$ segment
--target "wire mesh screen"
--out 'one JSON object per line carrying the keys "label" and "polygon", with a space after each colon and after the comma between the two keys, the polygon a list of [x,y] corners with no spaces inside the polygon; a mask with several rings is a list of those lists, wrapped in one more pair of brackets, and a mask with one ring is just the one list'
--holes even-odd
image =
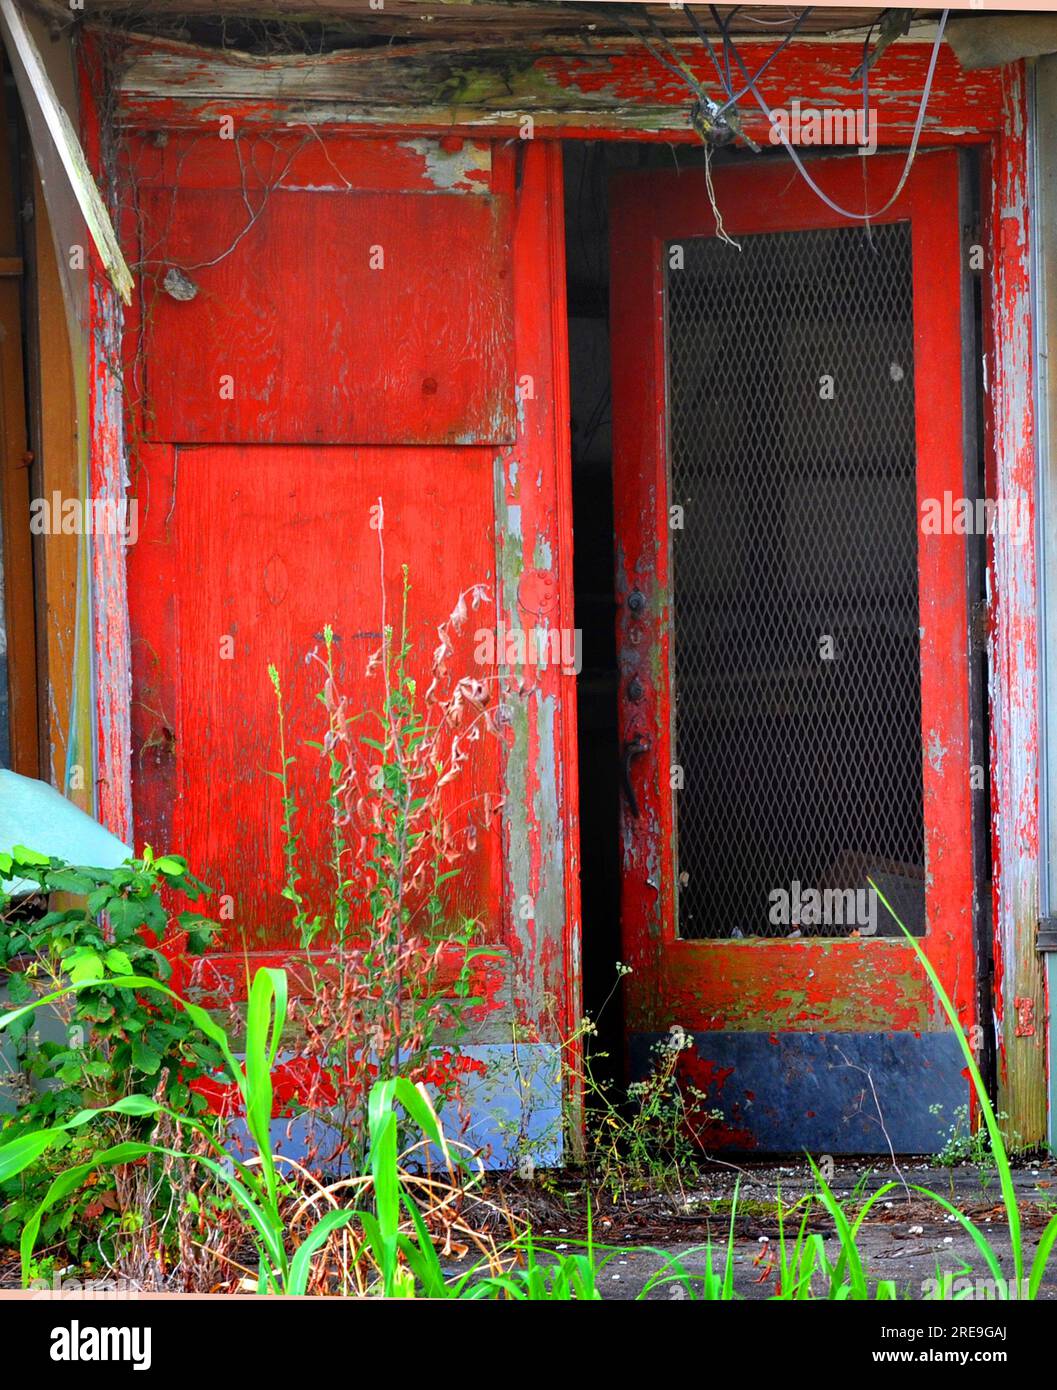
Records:
{"label": "wire mesh screen", "polygon": [[923,827],[910,228],[894,225],[744,236],[740,251],[713,238],[693,238],[667,247],[668,416],[674,592],[674,712],[679,932],[688,938],[862,936],[894,930],[866,885],[873,876],[913,931],[924,931]]}

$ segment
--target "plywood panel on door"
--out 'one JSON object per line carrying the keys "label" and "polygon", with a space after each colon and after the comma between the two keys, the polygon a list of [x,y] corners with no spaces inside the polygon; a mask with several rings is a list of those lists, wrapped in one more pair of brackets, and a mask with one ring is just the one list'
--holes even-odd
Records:
{"label": "plywood panel on door", "polygon": [[[369,660],[381,645],[383,615],[377,503],[384,505],[383,541],[386,553],[385,622],[399,630],[402,598],[401,563],[408,563],[408,614],[419,700],[426,690],[438,630],[471,582],[494,588],[492,461],[484,451],[425,451],[414,456],[395,450],[221,447],[179,450],[173,530],[168,541],[175,627],[166,657],[176,721],[171,840],[218,892],[232,895],[239,947],[289,943],[289,906],[280,896],[283,866],[280,789],[272,774],[280,768],[277,709],[267,667],[275,665],[283,682],[288,752],[298,759],[291,779],[301,809],[294,823],[304,842],[308,884],[317,903],[326,896],[328,831],[326,763],[305,741],[323,738],[326,711],[315,698],[326,673],[308,654],[323,650],[323,626],[332,625],[339,685],[355,714],[380,709],[384,688],[380,673],[367,674]],[[492,908],[499,890],[498,831],[483,820],[482,796],[498,800],[498,748],[495,738],[482,738],[450,802],[454,827],[475,845],[462,862],[452,908],[481,918],[484,933],[495,939],[499,916]],[[494,625],[494,606],[487,604],[469,615],[450,668],[453,680],[465,675],[487,681],[492,672],[474,664],[474,629]],[[374,738],[378,726],[366,718],[361,731]]]}
{"label": "plywood panel on door", "polygon": [[183,188],[175,198],[169,189],[143,191],[143,246],[155,269],[144,297],[145,430],[151,438],[180,442],[442,444],[511,442],[515,428],[509,200],[484,194],[273,189],[255,194],[252,214],[241,191]]}

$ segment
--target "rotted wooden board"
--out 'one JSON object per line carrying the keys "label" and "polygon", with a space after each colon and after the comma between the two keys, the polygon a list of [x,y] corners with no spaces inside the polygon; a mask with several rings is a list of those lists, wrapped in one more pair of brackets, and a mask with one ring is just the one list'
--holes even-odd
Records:
{"label": "rotted wooden board", "polygon": [[[321,21],[339,35],[351,32],[399,37],[431,34],[471,42],[486,34],[522,35],[579,32],[585,35],[621,32],[621,9],[573,0],[536,0],[443,0],[442,4],[427,5],[421,0],[386,0],[383,7],[370,10],[363,0],[329,0],[310,9],[303,0],[151,0],[149,11],[130,14],[128,0],[84,0],[84,17],[108,16],[112,22],[146,29],[164,26],[172,16],[201,16],[260,21],[282,17],[289,22]],[[823,0],[802,23],[802,32],[823,32],[841,28],[870,25],[884,9],[849,5],[837,0]],[[765,23],[780,28],[790,22],[791,11],[784,6],[754,7],[746,17],[743,6],[716,6],[718,14],[729,21],[731,33],[759,33]],[[682,8],[656,2],[636,5],[629,18],[638,19],[644,11],[658,27],[670,33],[686,33],[689,25]],[[710,24],[708,5],[697,0],[703,22]],[[69,0],[44,0],[60,13]]]}
{"label": "rotted wooden board", "polygon": [[[365,129],[389,125],[438,130],[490,128],[523,136],[525,116],[532,116],[535,134],[697,138],[687,116],[695,94],[685,79],[636,38],[557,37],[504,44],[502,38],[461,47],[438,41],[353,48],[319,55],[259,55],[209,49],[166,40],[129,36],[120,78],[119,119],[130,128],[212,126],[237,109],[239,126],[274,125],[279,118],[301,126],[354,124]],[[862,44],[797,39],[775,55],[776,40],[746,41],[738,47],[748,73],[768,67],[758,86],[771,108],[790,110],[793,99],[815,106],[860,109]],[[964,72],[949,47],[941,44],[922,131],[923,144],[977,139],[999,127],[1001,108],[1000,82],[996,71]],[[908,142],[916,125],[932,49],[926,42],[893,43],[870,71],[870,96],[880,146]],[[721,103],[726,96],[704,46],[692,34],[674,45],[674,52],[700,89]],[[771,125],[750,97],[742,97],[737,109],[746,135],[770,148]]]}

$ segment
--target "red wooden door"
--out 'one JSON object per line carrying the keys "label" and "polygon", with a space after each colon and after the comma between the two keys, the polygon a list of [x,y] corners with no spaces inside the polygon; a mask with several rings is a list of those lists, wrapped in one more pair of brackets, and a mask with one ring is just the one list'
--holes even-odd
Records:
{"label": "red wooden door", "polygon": [[[224,943],[239,977],[244,950],[288,950],[296,941],[281,895],[283,830],[270,774],[279,767],[277,711],[267,667],[277,666],[285,691],[288,751],[311,900],[325,902],[327,816],[319,756],[306,742],[321,739],[320,664],[305,659],[332,625],[340,685],[356,710],[377,708],[382,694],[366,668],[382,637],[381,537],[386,549],[386,611],[401,613],[402,564],[408,564],[412,671],[425,678],[437,631],[468,584],[496,593],[494,454],[516,434],[512,259],[514,170],[512,156],[484,144],[412,147],[342,136],[326,141],[261,137],[136,147],[136,237],[147,268],[125,375],[138,386],[134,449],[143,541],[131,564],[138,759],[134,777],[137,834],[179,848],[222,895],[231,928]],[[501,874],[498,824],[481,825],[454,892],[456,908],[480,919],[496,940]],[[499,748],[487,739],[474,754],[473,792],[499,795]],[[186,284],[172,293],[170,267],[177,267]],[[466,350],[481,339],[490,342],[488,354]],[[458,660],[473,663],[464,638]]]}
{"label": "red wooden door", "polygon": [[[965,536],[925,523],[945,497],[963,495],[961,267],[956,156],[920,155],[899,200],[868,228],[837,216],[781,161],[716,172],[715,197],[730,244],[718,236],[702,173],[635,173],[616,179],[611,205],[614,438],[621,733],[625,768],[622,906],[631,1069],[640,1073],[672,1026],[692,1035],[680,1065],[724,1118],[701,1128],[707,1143],[776,1151],[930,1150],[968,1096],[960,1054],[913,953],[867,885],[876,880],[922,942],[969,1027],[974,991]],[[827,192],[844,207],[880,206],[897,184],[903,156],[830,159],[811,165]]]}
{"label": "red wooden door", "polygon": [[[510,672],[486,637],[537,623],[571,629],[564,325],[553,309],[563,290],[561,150],[556,144],[362,137],[334,128],[321,134],[247,130],[231,141],[194,133],[130,139],[125,237],[143,271],[125,338],[134,491],[141,535],[129,558],[135,839],[181,851],[221,897],[211,906],[226,928],[202,975],[206,987],[241,989],[247,961],[295,961],[299,942],[283,887],[284,839],[275,773],[281,760],[270,663],[282,673],[292,782],[305,854],[305,890],[313,907],[327,903],[329,834],[322,738],[321,667],[305,659],[332,625],[340,686],[354,715],[379,708],[381,673],[367,671],[382,634],[378,501],[383,504],[387,621],[400,629],[402,565],[408,565],[411,673],[425,692],[441,624],[454,633],[449,678],[473,677],[491,692],[495,730],[468,745],[466,773],[445,789],[462,872],[449,885],[451,922],[472,918],[498,957],[480,962],[476,988],[487,997],[471,1047],[493,1093],[502,1095],[504,1068],[525,1062],[509,1040],[526,1027],[548,1077],[557,1074],[560,1042],[580,1015],[576,976],[575,798],[568,786],[575,685],[556,665]],[[505,1138],[487,1120],[496,1103],[485,1094],[473,1137],[503,1162]],[[453,627],[452,610],[470,585],[484,586],[488,599]],[[531,1125],[554,1124],[554,1098]]]}

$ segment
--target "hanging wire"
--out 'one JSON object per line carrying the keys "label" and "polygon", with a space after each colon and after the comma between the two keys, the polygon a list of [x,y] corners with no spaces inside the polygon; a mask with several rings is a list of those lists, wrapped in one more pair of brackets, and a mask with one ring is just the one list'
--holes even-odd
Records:
{"label": "hanging wire", "polygon": [[783,18],[772,20],[759,18],[750,12],[746,13],[743,17],[746,22],[751,23],[764,28],[780,28],[787,24],[792,23],[796,18],[794,11],[790,8],[788,14]]}
{"label": "hanging wire", "polygon": [[869,132],[869,64],[868,59],[869,47],[873,34],[874,26],[872,22],[866,36],[863,47],[862,76],[863,100],[863,132]]}
{"label": "hanging wire", "polygon": [[616,13],[613,17],[646,48],[650,55],[681,81],[690,88],[703,114],[711,118],[718,109],[717,105],[702,88],[691,70],[680,58],[648,12],[643,12],[648,26],[663,47],[669,49],[670,57],[655,47],[649,37],[626,20],[622,14]]}
{"label": "hanging wire", "polygon": [[[843,208],[827,195],[813,179],[782,128],[775,120],[771,110],[756,86],[756,79],[749,76],[735,44],[731,41],[732,53],[754,97],[773,129],[777,125],[780,141],[787,151],[800,175],[811,189],[831,210],[850,220],[868,222],[882,215],[897,201],[910,175],[924,123],[929,98],[949,10],[944,8],[940,17],[909,149],[898,184],[889,199],[877,210],[857,212]],[[864,72],[864,96],[867,91]]]}
{"label": "hanging wire", "polygon": [[[758,81],[791,41],[812,12],[812,7],[808,7],[801,11],[787,35],[762,64],[755,75],[754,81]],[[722,84],[718,62],[708,35],[698,19],[692,8],[687,8],[685,12],[698,37],[702,40],[710,54]],[[718,108],[718,114],[723,115],[731,106],[735,106],[751,89],[747,86],[735,95],[729,86],[724,84],[728,101]]]}
{"label": "hanging wire", "polygon": [[705,47],[713,63],[718,80],[729,98],[731,94],[729,87],[709,36],[698,20],[691,7],[684,7],[685,12],[692,26]]}
{"label": "hanging wire", "polygon": [[712,177],[711,164],[713,153],[713,147],[709,144],[705,144],[705,177],[706,189],[715,222],[717,238],[740,252],[742,248],[741,244],[729,235],[725,228],[722,214],[717,201]]}
{"label": "hanging wire", "polygon": [[[653,37],[653,41],[641,30],[632,25],[619,12],[606,18],[614,18],[645,47],[651,56],[685,84],[695,97],[689,112],[689,122],[705,144],[723,145],[739,137],[755,152],[759,152],[759,146],[743,131],[736,108],[729,101],[720,115],[720,108],[704,89],[691,69],[647,10],[642,9],[640,13]],[[730,94],[725,85],[718,59],[704,35],[721,87]]]}
{"label": "hanging wire", "polygon": [[[707,95],[700,83],[647,10],[641,13],[658,46],[619,14],[614,17],[643,44],[654,59],[688,86],[696,99],[690,111],[690,121],[708,147],[739,135],[754,151],[759,149],[743,130],[737,116],[737,106],[744,96],[751,94],[790,157],[801,178],[823,203],[843,218],[866,223],[884,214],[897,201],[905,186],[916,158],[949,9],[941,11],[906,161],[893,194],[879,209],[859,212],[841,207],[815,182],[757,86],[764,73],[795,36],[812,11],[809,6],[798,14],[789,32],[754,74],[750,74],[729,29],[741,6],[734,6],[724,18],[715,5],[709,4],[710,14],[722,37],[722,59],[690,5],[684,7],[687,18],[707,52],[726,100],[720,105]],[[869,45],[875,25],[871,24],[866,37],[861,65],[864,127],[869,128]],[[740,70],[745,86],[735,94],[731,59]]]}

